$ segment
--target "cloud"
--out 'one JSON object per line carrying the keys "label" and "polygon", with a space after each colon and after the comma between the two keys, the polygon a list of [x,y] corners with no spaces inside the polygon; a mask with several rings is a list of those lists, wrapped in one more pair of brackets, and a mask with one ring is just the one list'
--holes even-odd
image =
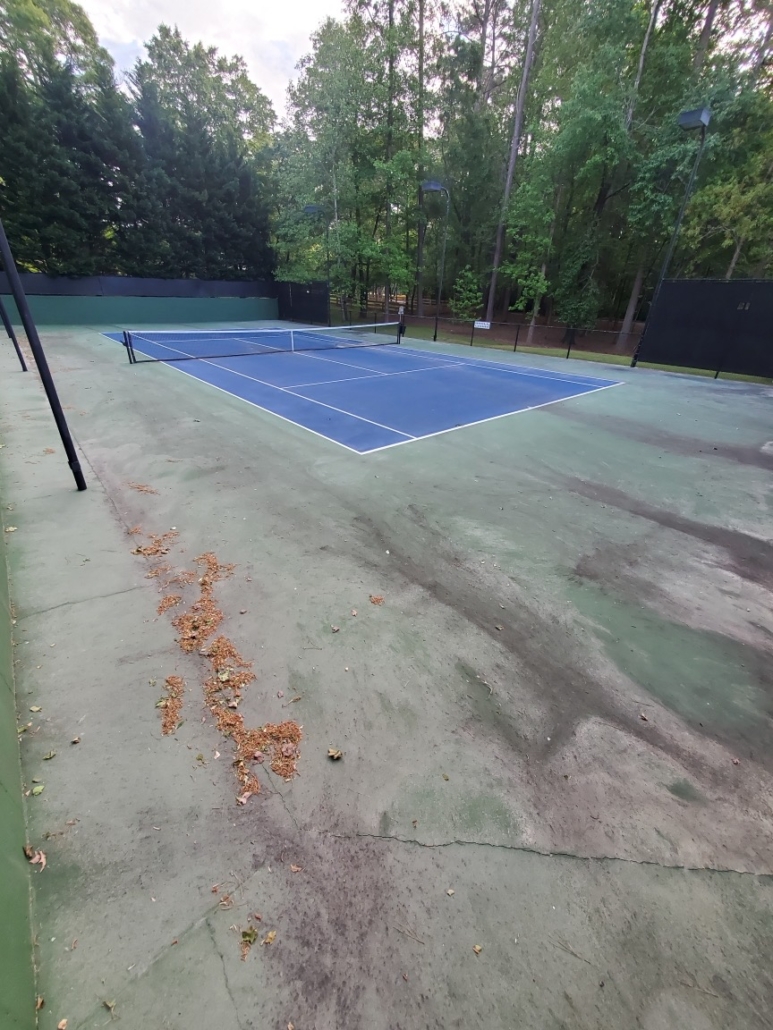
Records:
{"label": "cloud", "polygon": [[143,52],[142,43],[151,37],[160,22],[178,26],[185,39],[215,46],[226,55],[238,54],[245,58],[252,78],[269,97],[280,115],[284,112],[287,86],[294,74],[297,61],[310,50],[310,36],[327,16],[341,17],[344,0],[223,0],[218,4],[208,0],[162,0],[162,4],[149,0],[78,0],[91,19],[102,43],[114,57],[119,73],[128,70]]}

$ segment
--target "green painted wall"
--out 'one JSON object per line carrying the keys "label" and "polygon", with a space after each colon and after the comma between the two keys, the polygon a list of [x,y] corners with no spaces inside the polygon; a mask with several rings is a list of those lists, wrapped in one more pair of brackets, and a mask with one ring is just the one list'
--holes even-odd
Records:
{"label": "green painted wall", "polygon": [[[111,325],[129,328],[142,323],[172,323],[245,322],[276,319],[278,315],[277,299],[271,298],[227,298],[98,297],[29,295],[28,302],[37,325]],[[16,306],[11,297],[2,296],[13,324],[21,325]]]}
{"label": "green painted wall", "polygon": [[21,782],[20,756],[16,730],[17,720],[14,686],[11,635],[11,617],[5,549],[6,543],[2,539],[0,549],[0,1027],[4,1030],[33,1030],[36,1024],[34,1009],[35,990],[31,932],[29,867],[23,853],[26,837]]}

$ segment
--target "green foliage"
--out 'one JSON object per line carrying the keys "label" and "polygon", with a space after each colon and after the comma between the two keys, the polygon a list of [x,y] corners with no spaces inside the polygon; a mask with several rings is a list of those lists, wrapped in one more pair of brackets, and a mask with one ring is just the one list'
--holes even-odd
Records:
{"label": "green foliage", "polygon": [[[0,7],[0,207],[22,267],[64,274],[111,272],[141,275],[250,278],[270,274],[304,281],[328,277],[335,292],[364,306],[369,294],[416,296],[421,267],[425,292],[435,283],[444,241],[447,193],[420,190],[424,179],[440,180],[450,196],[443,294],[459,318],[475,315],[490,275],[532,0],[347,0],[344,17],[321,24],[288,92],[288,118],[277,132],[269,101],[250,80],[244,64],[161,24],[128,78],[128,90],[117,89],[111,62],[84,11],[70,0],[6,0]],[[524,128],[506,219],[498,305],[544,313],[582,327],[623,313],[634,281],[651,294],[694,161],[699,139],[676,125],[679,110],[708,103],[714,113],[696,186],[674,257],[672,274],[769,276],[773,236],[773,43],[769,9],[758,4],[720,4],[706,47],[707,0],[543,0],[535,58],[524,101]]]}
{"label": "green foliage", "polygon": [[481,310],[482,296],[480,280],[469,265],[460,271],[455,280],[451,300],[451,309],[455,317],[461,320],[472,320],[476,318]]}

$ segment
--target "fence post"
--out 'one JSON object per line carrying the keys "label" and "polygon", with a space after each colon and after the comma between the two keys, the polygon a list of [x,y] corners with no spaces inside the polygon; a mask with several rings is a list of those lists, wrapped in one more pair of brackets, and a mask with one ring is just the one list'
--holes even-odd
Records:
{"label": "fence post", "polygon": [[520,324],[516,324],[516,333],[513,352],[515,353],[517,349],[518,340],[519,338]]}
{"label": "fence post", "polygon": [[436,342],[437,338],[438,326],[438,315],[436,310],[434,321],[434,327],[433,342]]}
{"label": "fence post", "polygon": [[566,356],[567,360],[569,358],[572,345],[574,337],[574,329],[570,327],[568,330],[568,344]]}
{"label": "fence post", "polygon": [[473,346],[473,342],[475,329],[475,323],[473,320],[470,341],[470,346]]}

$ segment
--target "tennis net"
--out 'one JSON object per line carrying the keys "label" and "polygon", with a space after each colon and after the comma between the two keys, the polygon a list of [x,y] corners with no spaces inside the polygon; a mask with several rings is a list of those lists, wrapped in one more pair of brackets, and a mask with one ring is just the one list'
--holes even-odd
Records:
{"label": "tennis net", "polygon": [[175,362],[191,360],[210,360],[275,353],[358,348],[400,343],[400,322],[390,322],[364,325],[304,328],[272,328],[233,330],[165,331],[124,331],[123,336],[130,363],[153,362]]}

